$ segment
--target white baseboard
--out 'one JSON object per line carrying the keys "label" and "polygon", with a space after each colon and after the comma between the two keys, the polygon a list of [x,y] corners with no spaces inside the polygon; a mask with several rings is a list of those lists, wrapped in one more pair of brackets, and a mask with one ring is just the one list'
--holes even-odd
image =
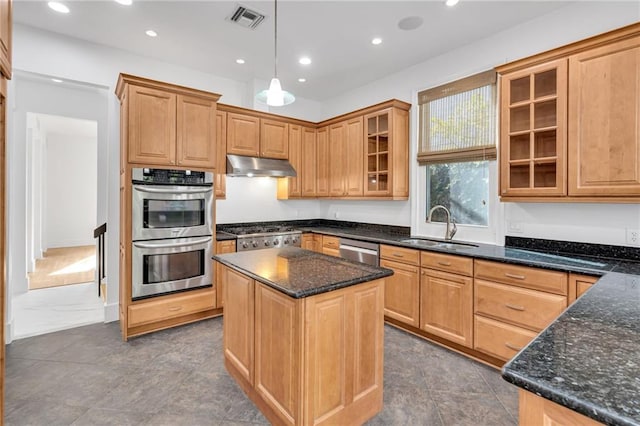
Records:
{"label": "white baseboard", "polygon": [[111,322],[120,320],[119,319],[119,303],[114,303],[110,304],[105,304],[105,323]]}

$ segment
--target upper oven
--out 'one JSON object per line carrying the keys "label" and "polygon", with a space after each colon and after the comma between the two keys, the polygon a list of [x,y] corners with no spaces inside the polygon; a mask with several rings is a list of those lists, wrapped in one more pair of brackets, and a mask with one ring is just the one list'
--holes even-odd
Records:
{"label": "upper oven", "polygon": [[156,239],[167,239],[208,235],[212,235],[213,177],[212,173],[176,171],[156,169],[134,169],[133,178],[132,240],[136,241]]}

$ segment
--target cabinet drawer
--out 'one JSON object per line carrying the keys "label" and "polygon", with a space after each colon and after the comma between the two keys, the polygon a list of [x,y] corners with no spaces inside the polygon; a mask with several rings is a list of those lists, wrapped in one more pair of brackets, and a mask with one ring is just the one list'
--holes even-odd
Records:
{"label": "cabinet drawer", "polygon": [[416,250],[384,245],[380,245],[380,254],[381,258],[383,258],[394,261],[406,263],[414,265],[419,265],[420,261],[420,252]]}
{"label": "cabinet drawer", "polygon": [[339,250],[340,243],[339,242],[339,238],[335,237],[328,236],[324,236],[323,235],[322,240],[323,247],[336,250]]}
{"label": "cabinet drawer", "polygon": [[460,256],[442,254],[424,251],[421,254],[421,267],[425,267],[463,275],[472,276],[473,274],[473,259]]}
{"label": "cabinet drawer", "polygon": [[490,316],[517,325],[539,331],[545,327],[559,315],[563,312],[567,305],[566,297],[528,289],[484,281],[475,279],[475,313]]}
{"label": "cabinet drawer", "polygon": [[475,317],[474,344],[474,349],[481,351],[504,360],[509,360],[514,356],[537,335],[535,332],[476,315]]}
{"label": "cabinet drawer", "polygon": [[541,290],[563,295],[567,295],[568,280],[566,273],[522,266],[518,266],[500,263],[477,260],[475,262],[475,277],[492,281],[495,281],[538,290]]}
{"label": "cabinet drawer", "polygon": [[176,295],[169,298],[158,300],[154,300],[129,306],[129,326],[135,326],[181,316],[214,308],[216,295],[214,288],[204,292],[199,291],[195,294]]}

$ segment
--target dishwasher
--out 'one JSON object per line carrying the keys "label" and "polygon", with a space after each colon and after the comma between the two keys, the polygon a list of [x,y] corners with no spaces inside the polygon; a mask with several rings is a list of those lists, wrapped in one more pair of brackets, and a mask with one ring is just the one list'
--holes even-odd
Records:
{"label": "dishwasher", "polygon": [[340,257],[350,260],[356,261],[375,266],[379,266],[379,244],[354,240],[345,238],[340,238],[340,245],[339,247]]}

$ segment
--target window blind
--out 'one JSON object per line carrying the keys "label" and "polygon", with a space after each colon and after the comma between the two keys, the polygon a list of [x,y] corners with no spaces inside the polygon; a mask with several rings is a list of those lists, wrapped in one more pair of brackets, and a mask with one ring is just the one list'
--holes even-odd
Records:
{"label": "window blind", "polygon": [[496,158],[496,72],[492,70],[419,92],[418,97],[420,119],[418,161],[422,163],[441,163],[446,162],[491,160]]}

